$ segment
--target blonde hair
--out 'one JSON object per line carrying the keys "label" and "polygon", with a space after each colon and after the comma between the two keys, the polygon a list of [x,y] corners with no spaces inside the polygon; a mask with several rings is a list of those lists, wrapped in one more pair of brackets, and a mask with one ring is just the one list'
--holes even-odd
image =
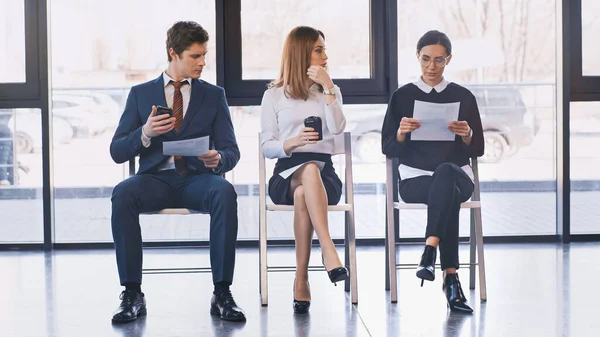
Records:
{"label": "blonde hair", "polygon": [[319,30],[306,26],[298,26],[291,30],[285,41],[281,59],[280,73],[278,79],[269,84],[268,88],[279,87],[283,87],[285,96],[295,99],[308,99],[309,91],[307,87],[307,83],[309,79],[306,72],[310,65],[310,61],[313,47],[318,40],[320,35],[324,39],[324,34]]}

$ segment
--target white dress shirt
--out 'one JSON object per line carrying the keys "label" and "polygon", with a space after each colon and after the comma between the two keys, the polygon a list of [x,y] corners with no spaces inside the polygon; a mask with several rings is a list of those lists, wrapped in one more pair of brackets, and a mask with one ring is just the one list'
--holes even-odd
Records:
{"label": "white dress shirt", "polygon": [[[166,72],[163,72],[164,89],[166,102],[168,107],[173,108],[173,99],[175,88],[169,81],[176,81],[170,77]],[[181,86],[180,90],[182,95],[183,105],[183,114],[184,118],[189,105],[191,94],[191,78],[183,79],[189,84]],[[158,168],[159,171],[171,169],[175,169],[174,157],[173,159],[172,155],[167,161],[162,164]],[[142,145],[146,148],[150,146],[151,142],[151,138],[147,137],[144,133],[142,128]]]}
{"label": "white dress shirt", "polygon": [[318,90],[318,85],[316,84],[309,88],[309,96],[307,101],[285,97],[283,87],[276,87],[266,90],[263,96],[261,106],[261,146],[264,156],[271,159],[276,158],[285,158],[289,157],[284,150],[284,144],[285,140],[296,137],[304,127],[304,119],[310,116],[317,116],[322,119],[323,139],[315,144],[309,144],[296,148],[291,152],[308,152],[334,154],[334,136],[343,132],[346,125],[346,120],[342,110],[343,104],[341,92],[338,86],[334,86],[336,97],[335,101],[328,105],[324,94]]}
{"label": "white dress shirt", "polygon": [[[401,179],[407,179],[425,175],[432,176],[434,172],[413,167],[402,164],[400,164],[398,169]],[[440,83],[433,87],[427,84],[419,76],[419,79],[413,83],[416,86],[425,93],[429,93],[434,90],[439,93],[446,89],[446,88],[450,82],[443,79]],[[470,178],[474,182],[474,175],[472,169],[470,165],[465,165],[461,167]]]}

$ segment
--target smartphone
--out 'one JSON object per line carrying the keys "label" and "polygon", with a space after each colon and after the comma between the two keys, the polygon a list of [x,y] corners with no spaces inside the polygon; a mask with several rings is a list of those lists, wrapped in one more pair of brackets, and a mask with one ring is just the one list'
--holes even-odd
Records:
{"label": "smartphone", "polygon": [[323,140],[322,124],[322,120],[320,117],[316,116],[311,116],[304,119],[304,123],[305,127],[309,127],[313,128],[315,132],[318,132],[318,136],[317,140]]}
{"label": "smartphone", "polygon": [[173,113],[173,111],[171,108],[162,106],[157,106],[157,111],[156,115],[167,114],[171,117]]}

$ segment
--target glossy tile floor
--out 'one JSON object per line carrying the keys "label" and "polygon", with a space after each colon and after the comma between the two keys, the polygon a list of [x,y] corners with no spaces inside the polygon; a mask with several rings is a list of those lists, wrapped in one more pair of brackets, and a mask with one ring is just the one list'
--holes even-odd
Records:
{"label": "glossy tile floor", "polygon": [[[236,301],[246,312],[248,320],[245,324],[223,322],[209,315],[209,303],[212,287],[210,274],[145,275],[143,287],[148,303],[148,316],[132,323],[115,327],[109,320],[118,303],[119,288],[113,252],[109,250],[94,251],[16,252],[0,252],[0,337],[45,336],[124,336],[333,336],[487,336],[600,336],[600,320],[598,314],[600,271],[600,243],[586,244],[486,245],[488,301],[480,304],[477,289],[468,291],[468,269],[460,270],[461,280],[475,312],[472,316],[447,313],[441,287],[441,273],[437,273],[437,279],[421,288],[413,270],[399,270],[399,303],[389,304],[389,293],[384,290],[384,260],[383,247],[360,247],[358,252],[359,304],[354,307],[341,286],[333,287],[323,271],[311,272],[312,307],[309,315],[293,315],[291,306],[293,273],[269,273],[269,306],[261,307],[258,289],[258,255],[255,249],[239,250],[233,291]],[[168,266],[191,267],[207,265],[208,255],[206,249],[152,249],[145,252],[145,268],[156,268]],[[294,260],[292,248],[269,249],[269,265],[291,264]],[[400,261],[404,263],[418,262],[421,246],[402,245],[398,248]],[[312,257],[315,263],[320,259],[316,248]],[[467,249],[461,249],[461,257],[467,258]]]}

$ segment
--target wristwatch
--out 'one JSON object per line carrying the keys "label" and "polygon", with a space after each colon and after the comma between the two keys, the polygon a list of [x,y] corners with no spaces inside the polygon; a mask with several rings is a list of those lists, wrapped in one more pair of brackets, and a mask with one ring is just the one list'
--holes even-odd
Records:
{"label": "wristwatch", "polygon": [[323,93],[323,94],[328,95],[336,96],[334,95],[336,95],[335,91],[335,87],[334,86],[331,90],[324,88]]}

